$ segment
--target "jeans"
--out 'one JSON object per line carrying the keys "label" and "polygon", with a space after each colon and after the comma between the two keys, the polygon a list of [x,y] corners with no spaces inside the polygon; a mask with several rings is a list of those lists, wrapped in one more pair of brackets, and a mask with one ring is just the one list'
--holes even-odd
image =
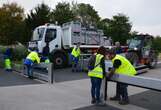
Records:
{"label": "jeans", "polygon": [[31,65],[26,65],[27,67],[27,73],[29,77],[32,77],[33,75],[33,66]]}
{"label": "jeans", "polygon": [[100,101],[100,92],[102,80],[101,78],[91,77],[91,94],[93,99],[96,99],[96,101]]}
{"label": "jeans", "polygon": [[72,56],[72,70],[77,70],[75,71],[79,70],[78,65],[79,58],[77,57]]}
{"label": "jeans", "polygon": [[120,97],[119,98],[126,101],[127,99],[128,101],[128,94],[127,89],[128,85],[123,83],[118,82],[116,88],[116,97]]}

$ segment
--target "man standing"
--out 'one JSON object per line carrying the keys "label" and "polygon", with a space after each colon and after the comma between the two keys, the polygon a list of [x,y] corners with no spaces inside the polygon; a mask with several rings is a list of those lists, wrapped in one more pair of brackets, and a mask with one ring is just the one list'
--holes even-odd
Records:
{"label": "man standing", "polygon": [[116,50],[116,54],[121,54],[123,51],[120,45],[120,42],[116,41],[118,42],[115,42]]}
{"label": "man standing", "polygon": [[90,76],[91,82],[91,96],[92,98],[91,103],[94,104],[100,105],[104,105],[104,104],[100,98],[100,93],[102,80],[105,76],[105,58],[106,48],[102,46],[97,50],[97,52],[95,56],[94,66],[92,70],[90,69],[88,73],[89,78]]}
{"label": "man standing", "polygon": [[45,62],[46,63],[50,63],[49,56],[50,52],[49,43],[47,42],[45,47],[43,48],[41,61]]}
{"label": "man standing", "polygon": [[[113,74],[121,74],[130,76],[134,76],[136,73],[136,71],[132,64],[124,57],[120,55],[116,55],[116,51],[114,49],[110,49],[112,50],[109,50],[107,54],[110,60],[112,60],[113,66],[113,67],[110,72],[109,77],[109,78],[112,77]],[[116,92],[116,96],[110,98],[110,100],[119,101],[119,104],[124,105],[129,104],[128,92],[127,89],[128,85],[123,83],[117,82]]]}
{"label": "man standing", "polygon": [[71,54],[72,58],[72,72],[77,71],[78,71],[78,63],[81,51],[80,50],[80,44],[82,43],[78,42],[76,46],[77,47],[74,47]]}
{"label": "man standing", "polygon": [[33,66],[35,62],[40,63],[40,59],[38,55],[38,50],[37,49],[33,49],[33,52],[32,50],[26,58],[24,62],[24,63],[27,67],[28,78],[29,77],[31,79],[33,79]]}

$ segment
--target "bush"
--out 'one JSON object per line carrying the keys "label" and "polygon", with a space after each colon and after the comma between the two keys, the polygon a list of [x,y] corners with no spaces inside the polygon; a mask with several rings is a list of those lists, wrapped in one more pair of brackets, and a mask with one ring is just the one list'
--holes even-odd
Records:
{"label": "bush", "polygon": [[13,49],[12,51],[13,57],[12,56],[13,60],[19,61],[26,57],[28,53],[27,48],[23,46],[16,45]]}
{"label": "bush", "polygon": [[[11,59],[15,61],[20,61],[27,56],[28,52],[27,48],[25,46],[21,45],[14,45],[12,48],[12,55]],[[4,54],[4,53],[9,46],[0,46],[0,53]]]}
{"label": "bush", "polygon": [[6,51],[7,47],[5,46],[0,46],[0,54],[4,53]]}

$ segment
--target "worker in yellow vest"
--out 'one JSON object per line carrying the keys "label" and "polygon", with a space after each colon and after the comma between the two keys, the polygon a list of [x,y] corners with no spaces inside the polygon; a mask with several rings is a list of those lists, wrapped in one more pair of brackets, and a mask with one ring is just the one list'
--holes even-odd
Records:
{"label": "worker in yellow vest", "polygon": [[26,58],[24,62],[25,66],[26,64],[28,76],[30,79],[33,79],[33,66],[35,62],[40,63],[40,59],[38,55],[38,51],[39,50],[35,49],[34,50],[30,52],[28,56]]}
{"label": "worker in yellow vest", "polygon": [[[132,64],[124,57],[120,55],[117,55],[115,49],[112,49],[108,51],[107,54],[108,57],[111,61],[112,59],[113,67],[110,72],[109,77],[109,78],[112,77],[113,74],[121,74],[130,76],[134,76],[136,73],[136,71]],[[116,92],[116,96],[110,98],[110,100],[119,101],[119,104],[124,105],[129,104],[128,92],[127,89],[128,85],[123,83],[117,82]]]}
{"label": "worker in yellow vest", "polygon": [[6,71],[12,71],[11,61],[12,55],[12,48],[8,47],[10,48],[7,48],[4,54],[4,58],[5,68]]}
{"label": "worker in yellow vest", "polygon": [[90,77],[91,81],[91,95],[92,97],[91,104],[95,104],[102,105],[103,103],[100,98],[100,92],[102,80],[104,78],[105,74],[105,60],[104,62],[105,58],[105,55],[106,51],[105,47],[101,46],[97,51],[95,58],[95,62],[94,67],[93,69],[88,71],[88,76]]}
{"label": "worker in yellow vest", "polygon": [[80,44],[82,43],[78,42],[76,46],[77,47],[74,47],[71,53],[71,58],[72,56],[71,60],[72,58],[72,72],[79,71],[78,64],[79,59],[81,51],[80,50]]}

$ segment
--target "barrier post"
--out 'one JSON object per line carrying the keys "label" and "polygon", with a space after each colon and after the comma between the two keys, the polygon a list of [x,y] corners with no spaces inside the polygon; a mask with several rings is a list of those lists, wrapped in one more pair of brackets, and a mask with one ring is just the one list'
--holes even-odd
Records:
{"label": "barrier post", "polygon": [[48,82],[51,84],[55,82],[53,76],[53,63],[49,63],[48,66]]}

